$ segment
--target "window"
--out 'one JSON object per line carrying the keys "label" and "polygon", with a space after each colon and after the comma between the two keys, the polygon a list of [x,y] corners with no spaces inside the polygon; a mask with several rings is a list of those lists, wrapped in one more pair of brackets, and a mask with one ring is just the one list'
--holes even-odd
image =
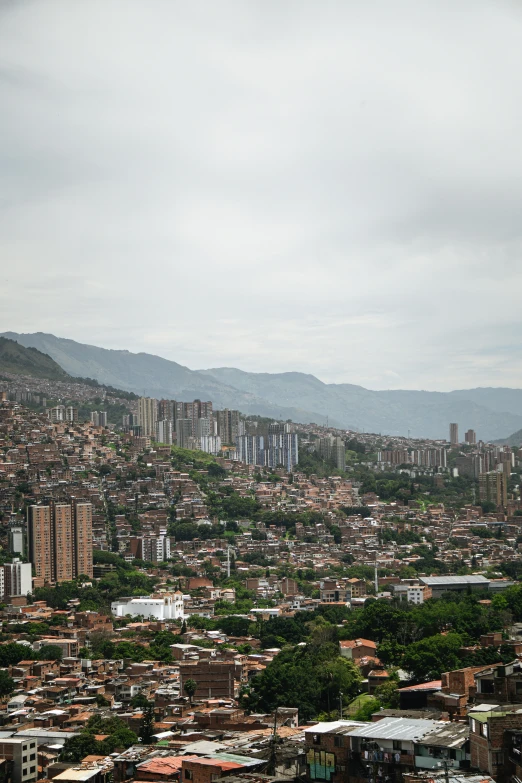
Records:
{"label": "window", "polygon": [[24,764],[25,763],[26,763],[28,759],[26,754],[25,757],[24,755],[22,760]]}
{"label": "window", "polygon": [[34,767],[33,765],[30,769],[30,773],[33,774],[35,773],[36,769],[35,765]]}
{"label": "window", "polygon": [[322,744],[321,743],[321,736],[320,734],[317,734],[313,735],[313,744],[318,745]]}
{"label": "window", "polygon": [[488,737],[488,725],[487,723],[483,723],[481,729],[482,727],[481,735],[486,738]]}
{"label": "window", "polygon": [[334,738],[334,743],[335,747],[343,747],[344,745],[344,737],[337,734]]}
{"label": "window", "polygon": [[402,742],[397,740],[393,740],[393,750],[402,750]]}
{"label": "window", "polygon": [[190,770],[189,769],[185,769],[184,776],[186,780],[192,780],[193,778],[193,772]]}
{"label": "window", "polygon": [[33,752],[30,756],[30,761],[31,761],[35,760],[36,756],[35,752],[34,754]]}

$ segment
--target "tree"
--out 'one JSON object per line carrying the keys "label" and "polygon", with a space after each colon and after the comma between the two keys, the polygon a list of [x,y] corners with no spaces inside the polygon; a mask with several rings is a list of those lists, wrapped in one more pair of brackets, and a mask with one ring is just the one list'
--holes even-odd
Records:
{"label": "tree", "polygon": [[14,681],[5,670],[0,670],[0,697],[8,696],[14,691],[16,686]]}
{"label": "tree", "polygon": [[130,705],[134,708],[139,708],[146,709],[149,705],[149,701],[143,693],[140,693],[130,699]]}
{"label": "tree", "polygon": [[[140,728],[140,741],[145,744],[150,744],[153,738],[155,726],[154,715],[154,708],[152,704],[148,704],[143,711],[143,717]],[[191,681],[187,681],[187,684]]]}
{"label": "tree", "polygon": [[460,649],[463,643],[462,635],[455,633],[449,633],[445,635],[440,634],[423,639],[410,645],[403,658],[402,667],[411,674],[414,679],[420,681],[428,681],[440,678],[441,673],[459,668],[461,664]]}
{"label": "tree", "polygon": [[187,626],[186,619],[184,619],[182,624],[180,632],[181,634],[185,634],[187,631]]}
{"label": "tree", "polygon": [[85,756],[98,754],[100,744],[95,738],[94,734],[83,731],[77,736],[68,738],[65,742],[59,757],[59,761],[72,762],[77,762],[82,760]]}
{"label": "tree", "polygon": [[184,684],[184,690],[190,700],[191,706],[193,702],[193,697],[196,692],[198,687],[196,682],[192,679],[188,679]]}
{"label": "tree", "polygon": [[57,645],[49,644],[44,644],[40,649],[38,654],[39,660],[61,660],[63,655],[61,647]]}

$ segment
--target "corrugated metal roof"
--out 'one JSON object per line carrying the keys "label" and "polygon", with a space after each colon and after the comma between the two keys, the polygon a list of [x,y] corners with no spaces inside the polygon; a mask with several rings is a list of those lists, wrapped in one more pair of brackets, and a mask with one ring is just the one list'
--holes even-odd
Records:
{"label": "corrugated metal roof", "polygon": [[351,736],[374,739],[393,739],[411,741],[417,741],[424,737],[427,732],[431,731],[437,726],[437,722],[432,720],[422,719],[391,718],[381,720],[374,723],[369,723],[351,732]]}
{"label": "corrugated metal roof", "polygon": [[489,585],[489,580],[481,575],[477,575],[459,576],[455,575],[453,576],[444,576],[424,577],[420,577],[419,581],[424,584],[432,587],[449,585],[453,584],[460,585],[472,584],[485,586]]}

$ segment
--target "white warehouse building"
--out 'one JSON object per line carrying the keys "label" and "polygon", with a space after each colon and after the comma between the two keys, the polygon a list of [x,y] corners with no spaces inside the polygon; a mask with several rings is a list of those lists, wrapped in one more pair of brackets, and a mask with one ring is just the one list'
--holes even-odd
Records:
{"label": "white warehouse building", "polygon": [[173,594],[162,596],[163,597],[144,596],[122,599],[112,602],[111,607],[112,614],[117,617],[134,616],[141,616],[145,618],[153,618],[162,621],[172,619],[184,619],[184,610],[183,595],[180,591]]}

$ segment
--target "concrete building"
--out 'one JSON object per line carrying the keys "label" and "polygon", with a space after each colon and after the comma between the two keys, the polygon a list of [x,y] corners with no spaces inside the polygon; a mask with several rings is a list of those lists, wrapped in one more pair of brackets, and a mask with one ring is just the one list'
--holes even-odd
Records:
{"label": "concrete building", "polygon": [[183,661],[179,662],[180,674],[180,693],[183,694],[184,683],[190,679],[194,680],[197,684],[196,698],[234,698],[235,692],[235,664],[231,661],[214,661],[206,659],[202,659],[196,662]]}
{"label": "concrete building", "polygon": [[9,527],[8,536],[8,540],[9,550],[11,554],[23,556],[25,553],[24,528],[20,525],[14,525]]}
{"label": "concrete building", "polygon": [[73,557],[74,567],[73,571],[74,577],[81,575],[93,578],[93,553],[92,530],[92,503],[77,502],[73,504],[74,521],[73,532]]}
{"label": "concrete building", "polygon": [[484,576],[472,574],[474,575],[461,576],[453,575],[429,577],[419,577],[420,584],[431,588],[433,597],[438,598],[444,593],[449,591],[462,592],[466,592],[469,590],[488,590],[490,582]]}
{"label": "concrete building", "polygon": [[217,429],[217,433],[221,438],[222,443],[229,445],[235,444],[238,437],[244,435],[244,427],[240,417],[239,411],[235,410],[224,409],[216,412]]}
{"label": "concrete building", "polygon": [[340,437],[335,437],[333,441],[332,454],[335,464],[337,469],[344,472],[346,467],[346,451],[343,439]]}
{"label": "concrete building", "polygon": [[154,618],[158,620],[181,619],[184,617],[184,611],[183,596],[181,592],[175,592],[174,594],[162,596],[163,597],[146,596],[123,599],[116,601],[111,604],[111,611],[114,616],[119,617],[125,617],[126,615],[137,616],[142,616],[148,618]]}
{"label": "concrete building", "polygon": [[99,426],[106,427],[108,422],[107,413],[106,411],[92,411],[91,414],[91,421],[95,426]]}
{"label": "concrete building", "polygon": [[163,419],[157,421],[156,430],[156,439],[159,443],[168,445],[172,445],[172,436],[173,430],[172,425],[173,423],[171,419]]}
{"label": "concrete building", "polygon": [[12,563],[8,563],[3,566],[3,595],[10,597],[25,596],[32,591],[32,569],[30,563],[24,563],[15,558]]}
{"label": "concrete building", "polygon": [[502,472],[492,471],[479,474],[479,497],[481,502],[491,502],[497,507],[506,507],[508,498],[507,495],[507,480],[506,473],[503,469]]}
{"label": "concrete building", "polygon": [[468,429],[465,434],[465,443],[466,443],[470,445],[476,445],[477,442],[476,433],[473,429]]}
{"label": "concrete building", "polygon": [[52,564],[53,557],[51,543],[51,508],[48,506],[30,506],[28,511],[29,556],[35,572],[35,576],[49,583],[53,581]]}
{"label": "concrete building", "polygon": [[141,435],[152,437],[156,437],[157,407],[157,400],[153,398],[143,397],[138,400],[138,408],[139,424],[141,428]]}
{"label": "concrete building", "polygon": [[179,418],[176,422],[176,445],[181,448],[188,448],[190,444],[190,440],[192,437],[192,419],[186,418]]}
{"label": "concrete building", "polygon": [[450,445],[455,446],[459,444],[458,423],[450,423]]}
{"label": "concrete building", "polygon": [[12,773],[12,783],[29,783],[29,781],[36,781],[38,777],[37,743],[36,739],[17,736],[0,737],[0,757],[8,759],[13,762]]}
{"label": "concrete building", "polygon": [[81,574],[93,578],[92,557],[92,503],[75,502],[71,504],[54,504],[50,506],[29,506],[28,513],[29,554],[36,576],[48,583],[57,583],[70,580]]}

